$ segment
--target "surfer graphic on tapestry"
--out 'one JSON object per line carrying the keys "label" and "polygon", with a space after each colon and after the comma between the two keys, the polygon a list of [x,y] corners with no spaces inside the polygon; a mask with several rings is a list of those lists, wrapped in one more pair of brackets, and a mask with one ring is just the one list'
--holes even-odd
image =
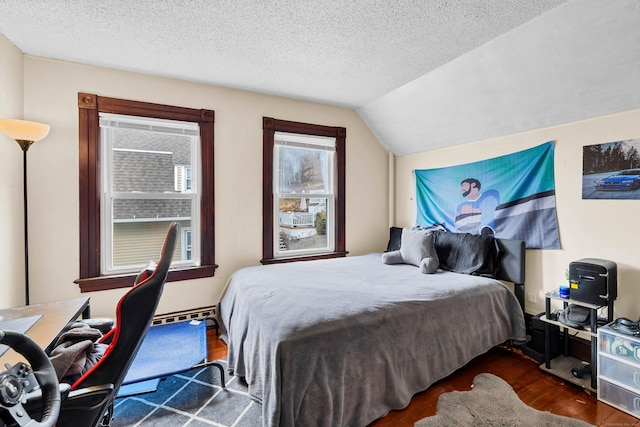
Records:
{"label": "surfer graphic on tapestry", "polygon": [[467,199],[456,207],[455,220],[456,231],[491,236],[495,236],[495,211],[500,202],[500,196],[497,190],[491,189],[481,192],[481,184],[479,180],[474,178],[466,178],[461,183],[461,195]]}

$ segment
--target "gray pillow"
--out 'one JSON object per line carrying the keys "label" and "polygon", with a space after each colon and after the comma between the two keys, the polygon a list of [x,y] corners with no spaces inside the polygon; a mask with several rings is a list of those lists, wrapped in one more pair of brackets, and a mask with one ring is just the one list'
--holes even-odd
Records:
{"label": "gray pillow", "polygon": [[430,274],[435,273],[439,266],[439,262],[435,251],[433,251],[434,257],[426,257],[421,260],[419,267],[422,274]]}
{"label": "gray pillow", "polygon": [[382,262],[389,265],[396,264],[404,264],[404,261],[400,252],[400,250],[392,250],[394,251],[384,252],[382,255]]}
{"label": "gray pillow", "polygon": [[435,272],[440,264],[435,250],[433,233],[422,230],[415,230],[404,228],[402,231],[400,250],[383,253],[382,260],[384,264],[397,264],[402,263],[414,265],[420,268],[421,273],[426,274],[430,274]]}

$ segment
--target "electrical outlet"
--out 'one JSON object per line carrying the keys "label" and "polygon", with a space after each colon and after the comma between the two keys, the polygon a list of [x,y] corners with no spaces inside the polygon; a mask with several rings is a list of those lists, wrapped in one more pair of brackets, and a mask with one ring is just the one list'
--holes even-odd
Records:
{"label": "electrical outlet", "polygon": [[537,294],[534,292],[528,292],[527,295],[527,302],[534,303],[538,302],[537,301]]}

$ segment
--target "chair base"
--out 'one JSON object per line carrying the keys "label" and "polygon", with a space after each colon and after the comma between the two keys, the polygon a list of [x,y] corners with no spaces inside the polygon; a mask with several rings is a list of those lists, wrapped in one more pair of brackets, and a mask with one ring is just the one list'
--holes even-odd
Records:
{"label": "chair base", "polygon": [[223,366],[219,363],[214,361],[206,361],[192,367],[194,368],[191,369],[200,368],[211,366],[214,366],[219,369],[220,373],[221,381],[221,386],[223,389],[226,388],[225,375]]}

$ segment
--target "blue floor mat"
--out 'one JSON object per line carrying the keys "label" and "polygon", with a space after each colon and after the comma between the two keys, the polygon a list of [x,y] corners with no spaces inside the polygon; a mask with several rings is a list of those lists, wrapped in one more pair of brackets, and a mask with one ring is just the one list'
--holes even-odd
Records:
{"label": "blue floor mat", "polygon": [[169,323],[150,327],[138,353],[132,364],[122,385],[168,376],[185,371],[207,359],[207,348],[206,321],[193,321]]}

